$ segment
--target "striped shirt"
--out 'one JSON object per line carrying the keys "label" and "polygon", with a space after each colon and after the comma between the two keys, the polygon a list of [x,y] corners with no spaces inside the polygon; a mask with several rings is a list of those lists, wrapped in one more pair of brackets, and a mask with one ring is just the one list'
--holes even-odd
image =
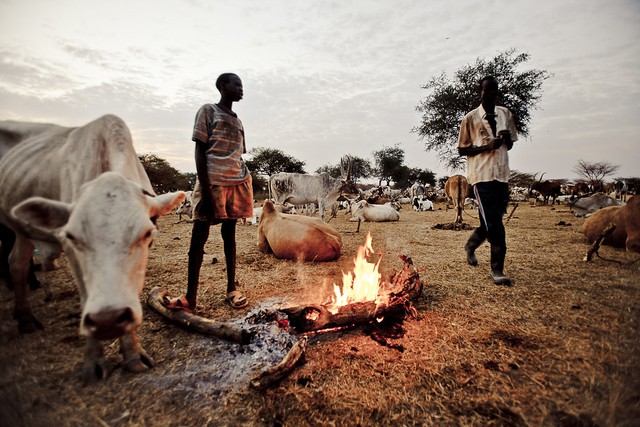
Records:
{"label": "striped shirt", "polygon": [[[474,185],[479,182],[489,182],[494,180],[507,183],[509,179],[508,148],[504,143],[500,148],[472,156],[467,156],[467,172],[469,184]],[[495,137],[486,116],[485,108],[482,105],[466,114],[461,123],[457,147],[484,146],[491,142]],[[495,106],[496,118],[496,131],[510,130],[512,142],[517,140],[517,132],[511,112],[507,108],[500,106]]]}
{"label": "striped shirt", "polygon": [[230,114],[215,104],[205,104],[199,110],[196,115],[192,138],[197,143],[206,143],[209,147],[206,152],[209,180],[211,185],[226,186],[238,185],[247,181],[252,177],[241,156],[246,152],[243,124],[235,115]]}

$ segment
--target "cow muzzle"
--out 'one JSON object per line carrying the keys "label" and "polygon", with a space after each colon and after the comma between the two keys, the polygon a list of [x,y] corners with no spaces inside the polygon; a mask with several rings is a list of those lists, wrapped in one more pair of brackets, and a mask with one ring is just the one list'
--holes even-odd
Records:
{"label": "cow muzzle", "polygon": [[94,313],[89,313],[84,316],[84,326],[91,337],[98,340],[105,340],[118,338],[131,331],[135,324],[134,314],[131,308],[127,307],[125,308],[104,310]]}

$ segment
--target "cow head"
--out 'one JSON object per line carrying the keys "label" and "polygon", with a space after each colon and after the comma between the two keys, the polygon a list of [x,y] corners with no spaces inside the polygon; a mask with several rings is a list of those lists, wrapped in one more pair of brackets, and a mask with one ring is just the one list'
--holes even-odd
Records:
{"label": "cow head", "polygon": [[27,199],[12,210],[12,215],[25,229],[54,236],[63,248],[78,283],[82,302],[81,334],[98,339],[112,339],[128,333],[142,322],[142,310],[139,297],[143,285],[149,249],[157,230],[156,218],[172,211],[186,196],[184,192],[172,193],[154,197],[137,184],[114,172],[107,172],[83,185],[74,203],[68,203],[37,197]]}
{"label": "cow head", "polygon": [[625,227],[627,236],[625,245],[628,252],[633,252],[640,253],[640,196],[636,195],[629,199],[626,205],[622,208],[623,212],[623,220]]}

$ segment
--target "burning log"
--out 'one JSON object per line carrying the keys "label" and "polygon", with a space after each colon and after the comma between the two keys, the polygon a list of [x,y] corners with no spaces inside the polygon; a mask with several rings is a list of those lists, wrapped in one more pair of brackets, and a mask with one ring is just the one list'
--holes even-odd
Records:
{"label": "burning log", "polygon": [[388,288],[392,290],[386,294],[387,298],[380,299],[376,301],[355,302],[334,308],[327,304],[315,304],[286,308],[278,310],[287,314],[290,326],[298,332],[309,332],[367,323],[386,316],[409,313],[415,316],[416,312],[412,304],[422,292],[423,283],[419,278],[418,270],[414,266],[410,257],[400,256],[404,263],[403,268],[391,276]]}
{"label": "burning log", "polygon": [[198,316],[188,312],[180,310],[171,310],[166,307],[165,299],[167,296],[167,291],[163,290],[159,287],[154,287],[149,294],[147,302],[151,307],[164,317],[181,326],[188,330],[193,331],[207,335],[210,335],[230,341],[242,344],[248,344],[253,333],[238,326]]}
{"label": "burning log", "polygon": [[308,342],[308,337],[303,337],[295,343],[279,364],[267,369],[252,379],[250,383],[251,387],[258,389],[262,389],[274,384],[286,377],[301,358],[305,354]]}

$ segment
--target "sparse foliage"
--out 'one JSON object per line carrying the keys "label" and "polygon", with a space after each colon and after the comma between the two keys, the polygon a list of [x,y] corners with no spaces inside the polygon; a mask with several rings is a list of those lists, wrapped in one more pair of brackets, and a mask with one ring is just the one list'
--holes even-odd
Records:
{"label": "sparse foliage", "polygon": [[597,162],[588,162],[580,159],[573,169],[575,173],[586,179],[587,183],[595,188],[601,188],[603,185],[603,181],[605,177],[611,175],[616,172],[619,167],[610,163],[605,161]]}
{"label": "sparse foliage", "polygon": [[534,69],[519,72],[515,69],[530,58],[528,53],[517,54],[513,48],[489,60],[477,59],[475,63],[466,65],[457,71],[451,80],[444,73],[432,79],[421,88],[432,91],[415,109],[422,114],[421,124],[412,129],[425,143],[425,151],[434,151],[449,170],[461,170],[464,165],[464,159],[459,156],[457,150],[457,141],[460,123],[465,114],[479,106],[479,80],[486,75],[494,75],[500,83],[500,92],[496,104],[506,106],[513,114],[520,139],[527,136],[531,117],[530,110],[536,107],[541,97],[542,82],[552,76],[547,71]]}

